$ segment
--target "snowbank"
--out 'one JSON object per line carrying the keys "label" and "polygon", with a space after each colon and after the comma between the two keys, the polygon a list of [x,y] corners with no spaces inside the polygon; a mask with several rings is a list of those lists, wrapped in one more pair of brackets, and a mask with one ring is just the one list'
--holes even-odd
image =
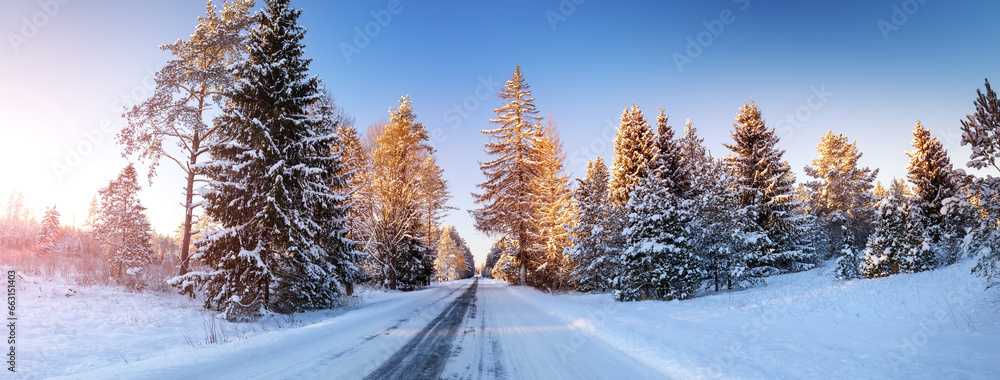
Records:
{"label": "snowbank", "polygon": [[815,270],[769,278],[768,284],[741,291],[713,294],[687,301],[617,303],[611,295],[551,295],[528,289],[519,293],[526,299],[580,330],[580,338],[565,342],[567,356],[591,338],[602,340],[653,367],[680,378],[994,378],[1000,367],[1000,317],[997,291],[984,291],[984,282],[969,274],[972,263],[959,264],[934,271],[872,280],[841,281],[834,278],[832,262]]}

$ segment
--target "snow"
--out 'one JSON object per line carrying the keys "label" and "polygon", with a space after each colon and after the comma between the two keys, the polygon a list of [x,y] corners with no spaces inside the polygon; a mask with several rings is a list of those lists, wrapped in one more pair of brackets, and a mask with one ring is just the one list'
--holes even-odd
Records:
{"label": "snow", "polygon": [[[475,298],[459,327],[441,378],[866,378],[991,378],[1000,368],[998,301],[1000,294],[995,290],[984,291],[983,280],[970,275],[971,261],[932,271],[871,280],[837,280],[832,260],[813,270],[768,278],[768,284],[741,291],[709,293],[687,301],[614,302],[612,294],[551,294],[480,278]],[[110,287],[78,287],[28,276],[19,281],[18,373],[23,378],[44,378],[61,375],[78,378],[360,378],[378,367],[430,323],[474,283],[474,279],[441,283],[413,293],[364,291],[354,308],[296,314],[294,322],[274,315],[254,324],[233,324],[217,321],[235,342],[204,345],[207,314],[196,300],[165,293],[125,293]],[[199,342],[192,346],[185,337]]]}

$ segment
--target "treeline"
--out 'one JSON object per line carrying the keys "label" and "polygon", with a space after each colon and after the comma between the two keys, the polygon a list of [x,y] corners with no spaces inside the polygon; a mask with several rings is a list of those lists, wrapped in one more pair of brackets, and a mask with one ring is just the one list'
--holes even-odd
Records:
{"label": "treeline", "polygon": [[154,284],[162,289],[163,279],[178,262],[177,258],[178,246],[175,238],[158,233],[147,226],[142,231],[144,238],[140,244],[128,245],[127,248],[141,250],[142,265],[131,265],[118,234],[111,232],[114,224],[123,221],[115,211],[113,197],[118,195],[116,186],[122,183],[122,178],[118,178],[102,189],[99,196],[95,195],[86,219],[81,225],[63,225],[61,215],[56,205],[45,208],[40,222],[31,210],[24,205],[23,193],[13,191],[3,206],[4,212],[0,222],[0,257],[4,262],[21,270],[37,274],[62,276],[82,284],[122,285],[134,289],[141,289]]}
{"label": "treeline", "polygon": [[[653,126],[637,105],[623,109],[610,167],[599,157],[588,163],[586,177],[578,179],[572,193],[563,171],[564,156],[553,124],[542,125],[523,74],[518,67],[499,95],[508,102],[496,110],[496,129],[483,131],[490,139],[485,149],[495,160],[480,164],[487,178],[476,197],[482,208],[472,211],[480,230],[499,236],[484,264],[484,275],[545,289],[573,288],[583,291],[614,291],[618,300],[685,299],[700,291],[740,288],[776,274],[807,270],[826,259],[836,259],[839,278],[877,277],[930,270],[971,256],[980,261],[975,272],[997,283],[1000,212],[997,178],[975,178],[953,167],[942,144],[917,122],[905,179],[895,179],[888,187],[875,180],[878,171],[857,165],[862,154],[848,137],[828,131],[817,146],[819,155],[803,170],[810,179],[798,184],[773,129],[766,126],[760,111],[752,101],[738,110],[727,155],[718,159],[711,154],[689,120],[678,134],[661,108]],[[997,167],[1000,104],[988,83],[975,102],[976,113],[963,122],[962,144],[973,146],[971,168]]]}

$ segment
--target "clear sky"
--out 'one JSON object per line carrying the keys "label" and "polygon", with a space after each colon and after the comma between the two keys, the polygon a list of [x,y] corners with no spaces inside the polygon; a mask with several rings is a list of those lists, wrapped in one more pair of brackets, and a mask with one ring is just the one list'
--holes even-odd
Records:
{"label": "clear sky", "polygon": [[[610,161],[611,140],[624,104],[638,103],[651,120],[662,106],[677,129],[690,117],[714,155],[723,156],[735,114],[744,101],[755,100],[769,125],[778,128],[786,158],[803,181],[802,167],[815,157],[819,137],[829,129],[857,140],[864,165],[880,169],[882,181],[905,175],[906,156],[914,124],[919,120],[944,143],[957,167],[965,166],[969,147],[960,147],[959,119],[974,111],[972,101],[987,76],[1000,86],[1000,31],[996,19],[1000,6],[996,1],[881,0],[817,1],[523,1],[294,1],[292,5],[305,9],[300,21],[308,30],[306,53],[313,58],[312,71],[323,79],[341,107],[356,118],[360,130],[384,116],[402,95],[410,95],[419,119],[430,130],[458,209],[446,219],[468,240],[479,264],[487,253],[492,240],[475,232],[467,210],[475,207],[470,194],[482,179],[477,162],[486,160],[481,129],[491,128],[487,120],[501,103],[494,93],[520,64],[543,116],[551,115],[564,139],[568,169],[575,176],[582,175],[587,161],[599,155]],[[123,124],[121,108],[151,95],[151,74],[171,57],[157,46],[189,36],[204,11],[204,0],[124,1],[43,0],[2,2],[0,16],[0,197],[20,189],[32,208],[58,203],[65,224],[82,223],[89,199],[126,164],[113,137]],[[143,201],[157,230],[172,231],[182,220],[181,172],[165,162],[152,186],[144,183]]]}

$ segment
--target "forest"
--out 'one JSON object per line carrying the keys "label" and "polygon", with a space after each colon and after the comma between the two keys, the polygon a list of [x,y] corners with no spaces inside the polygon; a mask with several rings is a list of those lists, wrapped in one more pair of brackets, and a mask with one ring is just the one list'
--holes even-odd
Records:
{"label": "forest", "polygon": [[[798,176],[784,157],[780,139],[752,99],[737,108],[726,154],[713,157],[691,119],[676,128],[664,108],[648,118],[636,103],[623,108],[609,161],[593,156],[583,178],[570,178],[557,124],[537,109],[527,78],[518,65],[497,95],[491,129],[483,130],[483,148],[492,159],[479,163],[484,178],[473,195],[478,208],[469,211],[478,230],[496,241],[479,271],[464,237],[442,220],[450,212],[466,212],[449,205],[452,196],[428,133],[408,95],[401,96],[386,117],[361,129],[320,78],[311,75],[298,11],[286,1],[269,1],[261,12],[252,13],[253,1],[240,0],[208,8],[191,37],[161,46],[173,56],[157,73],[154,94],[123,112],[127,125],[115,138],[124,156],[149,168],[148,183],[155,182],[158,164],[177,165],[186,183],[180,203],[185,215],[175,231],[153,231],[138,196],[144,181],[131,163],[94,195],[86,221],[79,227],[67,227],[55,204],[39,214],[25,207],[21,193],[10,194],[0,224],[0,246],[5,264],[42,275],[68,277],[81,284],[110,284],[131,290],[180,291],[231,321],[253,321],[270,312],[286,314],[342,306],[358,285],[405,291],[480,275],[546,291],[612,293],[617,301],[684,300],[707,293],[746,288],[779,274],[806,271],[830,261],[843,281],[929,271],[964,261],[976,261],[973,273],[995,286],[1000,280],[1000,178],[968,175],[921,122],[915,122],[906,177],[883,183],[876,180],[879,169],[858,166],[862,154],[852,138],[830,130],[818,141],[816,158]],[[1000,170],[1000,104],[987,79],[962,122],[961,143],[973,149],[967,168]]]}

